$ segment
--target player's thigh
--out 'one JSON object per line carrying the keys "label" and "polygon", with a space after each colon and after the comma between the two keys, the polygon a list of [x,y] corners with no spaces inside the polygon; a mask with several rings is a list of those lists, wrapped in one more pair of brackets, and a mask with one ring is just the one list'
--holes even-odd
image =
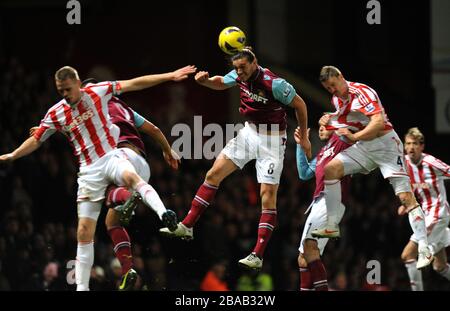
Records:
{"label": "player's thigh", "polygon": [[230,140],[225,146],[217,158],[225,158],[230,160],[241,170],[248,162],[256,158],[255,150],[251,147],[249,143],[250,137],[253,134],[247,125],[239,131],[236,137]]}
{"label": "player's thigh", "polygon": [[[384,178],[409,178],[406,170],[403,145],[401,141],[395,131],[391,131],[383,136],[376,139],[376,142],[373,147],[377,149],[371,150],[371,156],[373,160],[378,166]],[[410,186],[408,191],[411,191]],[[400,182],[402,180],[397,180]],[[393,184],[394,188],[396,186]]]}
{"label": "player's thigh", "polygon": [[239,168],[239,167],[233,160],[228,158],[224,153],[220,153],[214,162],[213,165],[206,175],[206,181],[214,185],[218,185],[221,181],[233,172]]}
{"label": "player's thigh", "polygon": [[84,218],[93,219],[91,220],[97,221],[98,218],[101,211],[103,201],[91,202],[93,201],[79,201],[77,205],[77,209],[78,217],[79,219]]}
{"label": "player's thigh", "polygon": [[[305,251],[304,246],[304,242],[307,240],[313,240],[317,241],[317,246],[321,256],[328,242],[328,238],[322,238],[318,239],[312,236],[311,233],[314,230],[322,228],[327,225],[327,211],[326,206],[325,199],[322,195],[322,197],[318,198],[312,203],[310,212],[305,223],[302,234],[299,249],[300,252],[304,254]],[[341,220],[345,211],[345,206],[341,203],[339,206],[338,217],[338,221]]]}
{"label": "player's thigh", "polygon": [[108,159],[103,171],[109,182],[113,183],[119,186],[130,186],[131,180],[135,176],[139,179],[138,175],[135,168],[129,160],[129,159],[126,148],[121,148],[112,151]]}
{"label": "player's thigh", "polygon": [[401,258],[403,261],[414,260],[417,258],[418,252],[418,240],[415,236],[414,233],[404,248],[401,255]]}
{"label": "player's thigh", "polygon": [[123,149],[128,160],[133,166],[134,167],[136,172],[145,182],[149,182],[151,171],[150,173],[150,168],[146,160],[140,155],[135,152],[135,151],[128,148],[121,148]]}
{"label": "player's thigh", "polygon": [[81,167],[79,172],[77,181],[78,185],[77,202],[88,201],[96,202],[104,199],[106,189],[109,184],[109,182],[103,171],[107,161],[107,155],[105,155],[104,158],[99,159],[94,163],[85,167]]}
{"label": "player's thigh", "polygon": [[285,148],[286,135],[258,135],[256,142],[257,153],[255,166],[256,168],[258,183],[277,185],[279,184],[283,168],[285,152],[286,146]]}
{"label": "player's thigh", "polygon": [[360,173],[367,174],[373,170],[377,168],[377,166],[375,162],[371,160],[369,152],[366,151],[364,147],[364,142],[360,141],[346,149],[340,152],[332,161],[333,162],[339,161],[342,163],[344,176]]}

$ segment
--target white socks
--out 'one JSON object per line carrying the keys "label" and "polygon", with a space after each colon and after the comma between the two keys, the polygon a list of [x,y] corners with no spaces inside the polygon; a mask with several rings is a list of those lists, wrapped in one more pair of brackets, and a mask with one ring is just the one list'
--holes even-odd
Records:
{"label": "white socks", "polygon": [[139,192],[145,204],[148,206],[157,213],[160,219],[162,219],[162,216],[167,210],[155,189],[150,185],[144,182],[140,182],[137,186],[135,190]]}
{"label": "white socks", "polygon": [[418,241],[419,251],[424,247],[428,247],[427,233],[425,221],[425,217],[423,213],[422,209],[420,205],[418,205],[418,206],[409,212],[408,215],[409,222],[414,234]]}
{"label": "white socks", "polygon": [[93,265],[94,259],[94,242],[88,243],[78,243],[77,252],[76,262],[75,267],[75,274],[77,287],[77,291],[89,291],[89,282],[91,271]]}
{"label": "white socks", "polygon": [[416,268],[417,263],[416,260],[411,260],[404,263],[407,270],[410,281],[412,291],[423,291],[424,289],[423,290],[422,272]]}
{"label": "white socks", "polygon": [[341,184],[340,180],[333,179],[335,180],[324,180],[324,189],[325,197],[327,212],[328,227],[337,227],[339,222],[338,220],[339,208],[341,201]]}

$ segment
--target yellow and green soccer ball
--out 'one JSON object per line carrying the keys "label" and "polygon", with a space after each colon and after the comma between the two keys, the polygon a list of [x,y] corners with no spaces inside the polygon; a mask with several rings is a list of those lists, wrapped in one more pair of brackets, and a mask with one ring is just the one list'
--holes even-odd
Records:
{"label": "yellow and green soccer ball", "polygon": [[222,51],[230,55],[236,54],[243,49],[246,45],[246,37],[244,32],[239,28],[234,26],[230,26],[223,29],[219,35],[218,44]]}

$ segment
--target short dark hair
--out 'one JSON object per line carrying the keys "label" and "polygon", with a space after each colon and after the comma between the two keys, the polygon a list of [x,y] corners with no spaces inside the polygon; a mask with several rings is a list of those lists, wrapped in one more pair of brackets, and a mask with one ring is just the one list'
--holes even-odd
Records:
{"label": "short dark hair", "polygon": [[343,74],[341,72],[337,67],[333,66],[323,66],[320,72],[320,74],[319,78],[320,82],[324,82],[328,80],[332,77],[338,77]]}
{"label": "short dark hair", "polygon": [[79,76],[77,70],[70,66],[65,66],[56,71],[55,76],[55,80],[59,80],[62,81],[68,79],[79,80]]}
{"label": "short dark hair", "polygon": [[248,46],[245,47],[237,53],[230,57],[232,62],[238,59],[246,58],[250,63],[254,61],[256,58],[256,56],[254,52],[253,51],[252,47]]}

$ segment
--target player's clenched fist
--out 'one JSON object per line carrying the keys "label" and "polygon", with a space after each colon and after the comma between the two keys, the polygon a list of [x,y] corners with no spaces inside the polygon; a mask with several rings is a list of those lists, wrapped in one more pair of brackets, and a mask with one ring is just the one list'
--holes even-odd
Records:
{"label": "player's clenched fist", "polygon": [[200,71],[195,75],[195,79],[197,83],[202,84],[205,82],[209,79],[209,73],[205,71]]}
{"label": "player's clenched fist", "polygon": [[324,126],[328,125],[329,122],[331,118],[331,115],[329,114],[324,114],[319,120],[319,125]]}

